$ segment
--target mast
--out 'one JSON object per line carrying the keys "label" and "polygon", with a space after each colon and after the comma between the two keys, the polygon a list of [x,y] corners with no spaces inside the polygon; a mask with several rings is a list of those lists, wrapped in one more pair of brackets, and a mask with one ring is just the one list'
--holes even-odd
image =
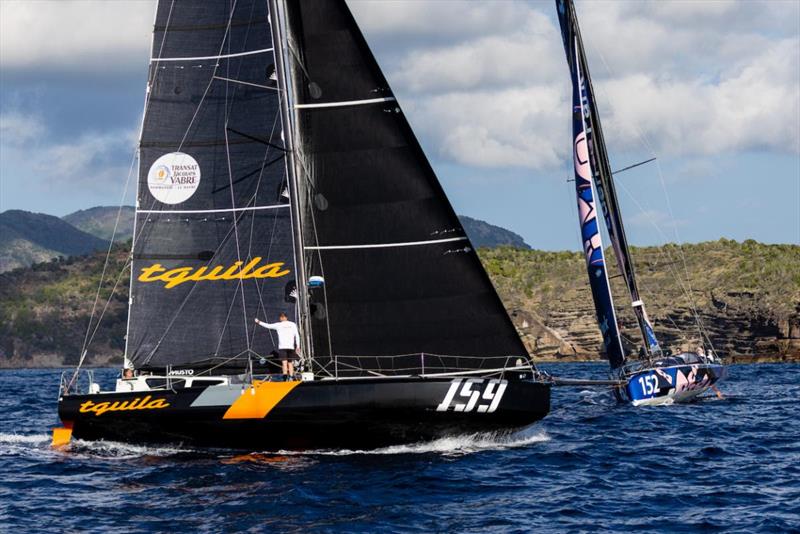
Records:
{"label": "mast", "polygon": [[[593,162],[593,177],[606,226],[613,246],[618,267],[625,281],[643,341],[643,347],[648,355],[661,350],[648,319],[637,285],[634,267],[622,219],[621,211],[617,197],[610,164],[585,53],[573,0],[556,0],[561,25],[569,62],[575,72],[580,73],[581,79],[583,112],[591,158]],[[575,51],[575,58],[570,57],[573,46]]]}
{"label": "mast", "polygon": [[270,25],[275,59],[275,69],[279,93],[281,120],[286,156],[286,168],[292,215],[292,228],[296,269],[298,325],[303,343],[302,351],[308,362],[313,362],[313,347],[310,321],[308,321],[308,287],[304,248],[303,231],[300,206],[300,183],[297,176],[297,168],[295,159],[294,124],[291,111],[292,100],[288,85],[290,78],[286,69],[286,58],[288,47],[284,22],[285,4],[284,0],[269,0]]}
{"label": "mast", "polygon": [[625,353],[621,338],[606,265],[603,243],[597,216],[596,201],[596,188],[593,178],[596,163],[591,156],[591,132],[588,128],[585,120],[587,110],[585,106],[583,76],[578,60],[577,41],[571,49],[567,48],[568,58],[574,60],[569,63],[575,66],[571,73],[573,84],[572,114],[574,143],[573,147],[575,186],[578,208],[579,221],[589,280],[597,318],[610,366],[614,369],[621,366],[625,359]]}

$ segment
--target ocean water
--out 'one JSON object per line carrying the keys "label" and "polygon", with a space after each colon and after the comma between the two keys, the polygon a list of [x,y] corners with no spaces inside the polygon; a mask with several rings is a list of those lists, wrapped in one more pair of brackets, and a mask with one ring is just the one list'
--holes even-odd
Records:
{"label": "ocean water", "polygon": [[[192,531],[419,532],[643,531],[800,532],[800,365],[763,364],[731,367],[729,378],[720,385],[726,399],[708,398],[690,405],[638,408],[615,404],[608,392],[598,389],[566,387],[554,389],[552,413],[541,422],[511,436],[473,435],[369,451],[329,450],[300,453],[211,451],[103,443],[74,442],[66,451],[49,448],[49,429],[55,426],[58,370],[0,371],[0,532],[60,531],[113,532]],[[602,364],[550,364],[541,367],[560,376],[601,378],[606,372]],[[97,372],[109,385],[113,370]]]}

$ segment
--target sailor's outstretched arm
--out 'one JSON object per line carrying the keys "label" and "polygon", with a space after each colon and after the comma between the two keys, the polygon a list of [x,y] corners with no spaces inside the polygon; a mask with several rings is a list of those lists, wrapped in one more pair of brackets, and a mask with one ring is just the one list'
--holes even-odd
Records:
{"label": "sailor's outstretched arm", "polygon": [[277,328],[280,323],[268,323],[260,321],[258,318],[255,318],[255,323],[265,328],[274,330],[277,329]]}

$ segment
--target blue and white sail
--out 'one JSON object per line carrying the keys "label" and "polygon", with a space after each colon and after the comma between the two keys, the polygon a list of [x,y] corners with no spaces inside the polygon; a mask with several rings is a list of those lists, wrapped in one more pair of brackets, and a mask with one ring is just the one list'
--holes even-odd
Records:
{"label": "blue and white sail", "polygon": [[590,141],[584,120],[583,87],[581,72],[578,68],[573,75],[573,127],[574,141],[573,148],[575,181],[579,220],[584,251],[595,308],[603,339],[605,349],[612,369],[618,367],[624,362],[624,351],[620,336],[604,255],[602,239],[598,222],[596,204]]}
{"label": "blue and white sail", "polygon": [[[579,28],[572,0],[556,0],[556,4],[567,58],[573,82],[573,113],[580,113],[580,121],[573,115],[573,126],[576,142],[576,163],[578,134],[582,130],[585,140],[588,166],[590,170],[593,190],[602,209],[604,219],[617,261],[617,265],[629,291],[632,306],[641,332],[645,351],[650,354],[661,350],[647,315],[637,287],[633,263],[625,234],[609,161]],[[605,289],[598,291],[595,287],[599,285],[595,281],[590,268],[590,278],[597,310],[606,305]],[[598,310],[601,329],[605,329],[602,318]],[[576,186],[580,184],[576,165]]]}

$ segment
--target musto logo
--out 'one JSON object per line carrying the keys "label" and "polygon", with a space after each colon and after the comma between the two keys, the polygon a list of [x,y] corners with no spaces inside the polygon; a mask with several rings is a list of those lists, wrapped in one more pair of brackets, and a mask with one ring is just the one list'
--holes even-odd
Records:
{"label": "musto logo", "polygon": [[155,199],[166,204],[179,204],[189,199],[199,187],[201,175],[198,163],[192,156],[181,152],[174,152],[159,157],[151,166],[148,172],[148,189]]}
{"label": "musto logo", "polygon": [[84,413],[94,413],[97,417],[106,412],[117,411],[145,410],[160,409],[170,406],[163,398],[154,399],[149,395],[142,398],[137,397],[129,401],[99,402],[87,401],[81,404],[79,412]]}
{"label": "musto logo", "polygon": [[493,413],[498,407],[508,384],[507,380],[493,379],[474,379],[454,379],[442,403],[437,406],[436,411],[443,412],[450,410],[457,412],[466,412]]}
{"label": "musto logo", "polygon": [[137,280],[144,283],[157,282],[163,282],[166,290],[187,282],[215,281],[220,280],[238,280],[282,277],[290,273],[289,269],[284,268],[285,262],[277,262],[259,265],[263,258],[255,257],[244,266],[242,261],[236,261],[231,267],[219,266],[212,267],[202,266],[197,268],[183,267],[168,269],[158,263],[142,268]]}

